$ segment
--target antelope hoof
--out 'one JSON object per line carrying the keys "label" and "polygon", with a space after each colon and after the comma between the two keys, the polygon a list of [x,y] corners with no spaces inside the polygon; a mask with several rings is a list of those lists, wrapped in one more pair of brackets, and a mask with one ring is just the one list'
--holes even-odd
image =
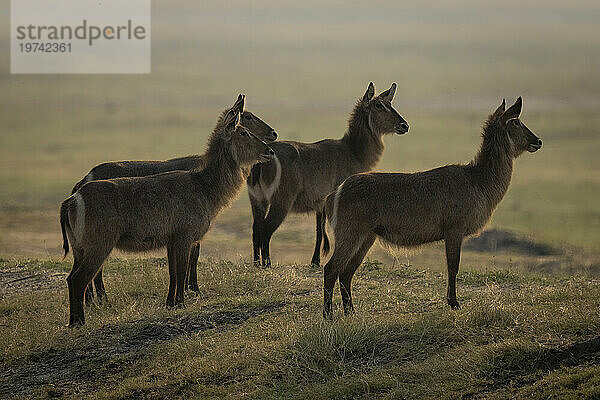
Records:
{"label": "antelope hoof", "polygon": [[175,303],[174,299],[172,299],[168,298],[166,302],[166,307],[169,309],[171,309],[175,307]]}
{"label": "antelope hoof", "polygon": [[460,305],[458,301],[455,299],[448,299],[448,303],[450,306],[452,310],[456,310],[460,309]]}
{"label": "antelope hoof", "polygon": [[84,298],[84,304],[87,306],[91,306],[93,302],[94,298],[94,294],[93,294],[92,290],[86,290]]}
{"label": "antelope hoof", "polygon": [[311,262],[311,266],[317,268],[321,268],[320,261],[320,259],[313,259]]}
{"label": "antelope hoof", "polygon": [[98,304],[104,306],[108,306],[111,304],[108,302],[108,298],[106,294],[101,294],[103,295],[98,295]]}
{"label": "antelope hoof", "polygon": [[190,285],[188,286],[188,290],[189,290],[195,293],[196,294],[198,294],[200,290],[199,291],[199,287],[196,283],[195,285]]}
{"label": "antelope hoof", "polygon": [[323,317],[325,320],[332,321],[333,319],[333,315],[332,310],[328,309],[324,309],[323,312]]}
{"label": "antelope hoof", "polygon": [[175,309],[184,309],[186,308],[185,303],[183,299],[176,299],[174,306]]}
{"label": "antelope hoof", "polygon": [[79,316],[71,314],[69,323],[66,327],[71,329],[74,328],[82,327],[80,326],[84,325],[85,321],[83,316]]}

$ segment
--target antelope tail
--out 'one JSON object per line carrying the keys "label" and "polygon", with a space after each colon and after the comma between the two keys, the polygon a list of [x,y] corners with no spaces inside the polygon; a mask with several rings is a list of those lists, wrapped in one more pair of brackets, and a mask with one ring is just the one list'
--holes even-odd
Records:
{"label": "antelope tail", "polygon": [[68,218],[68,202],[64,201],[61,205],[60,212],[60,221],[62,233],[63,241],[63,247],[64,251],[63,260],[64,260],[69,252],[69,245],[68,238],[66,232],[66,227],[70,228]]}

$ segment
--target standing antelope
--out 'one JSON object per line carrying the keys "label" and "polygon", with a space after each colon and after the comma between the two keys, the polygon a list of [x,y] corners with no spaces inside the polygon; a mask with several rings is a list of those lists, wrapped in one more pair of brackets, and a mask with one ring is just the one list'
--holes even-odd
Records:
{"label": "standing antelope", "polygon": [[83,300],[86,288],[114,247],[127,251],[146,251],[167,246],[170,281],[166,306],[184,306],[184,284],[191,247],[196,242],[203,238],[215,216],[237,196],[251,166],[257,162],[271,160],[274,156],[273,150],[253,133],[240,124],[241,114],[237,112],[225,116],[222,127],[217,127],[210,136],[203,169],[188,171],[174,171],[146,177],[121,178],[88,182],[61,204],[60,219],[66,256],[71,241],[74,255],[74,265],[67,279],[69,291],[70,309],[69,326],[84,324]]}
{"label": "standing antelope", "polygon": [[313,143],[303,143],[291,141],[276,142],[272,146],[276,154],[274,161],[254,166],[247,181],[254,222],[252,235],[254,262],[268,267],[271,263],[269,249],[271,237],[283,221],[289,212],[304,213],[316,211],[316,244],[311,264],[320,265],[320,249],[323,238],[324,250],[328,249],[329,245],[327,236],[323,234],[322,211],[324,198],[346,178],[352,174],[371,170],[378,162],[384,150],[383,135],[390,133],[405,134],[410,127],[391,105],[396,89],[396,83],[392,84],[390,89],[375,97],[375,85],[371,82],[362,98],[358,100],[351,115],[347,132],[341,139],[328,139]]}
{"label": "standing antelope", "polygon": [[[73,187],[71,195],[73,194],[86,183],[91,181],[127,177],[140,177],[178,170],[183,170],[187,171],[202,168],[205,162],[206,155],[194,155],[163,161],[122,161],[102,163],[92,168],[88,174]],[[240,94],[232,107],[223,111],[217,122],[215,130],[221,129],[228,115],[234,115],[239,112],[244,126],[260,138],[267,142],[271,142],[277,139],[277,134],[271,127],[251,112],[245,110],[245,95]],[[189,263],[188,288],[196,292],[199,291],[197,280],[197,265],[200,249],[200,243],[195,243],[192,247]],[[99,301],[102,301],[106,296],[101,269],[96,276],[93,281]],[[86,293],[86,303],[90,302],[93,297],[92,282]]]}
{"label": "standing antelope", "polygon": [[513,169],[513,160],[525,151],[534,152],[541,148],[542,141],[519,120],[523,100],[519,97],[515,104],[505,111],[505,100],[487,120],[483,129],[483,138],[480,151],[468,165],[450,165],[423,172],[406,174],[398,173],[369,173],[353,175],[343,182],[336,191],[327,196],[325,210],[326,218],[330,220],[335,236],[334,253],[324,269],[324,317],[332,318],[332,297],[335,281],[339,278],[344,310],[346,314],[353,312],[351,289],[352,277],[376,238],[394,246],[409,247],[444,240],[445,244],[448,272],[447,302],[454,309],[460,307],[456,297],[456,278],[459,266],[461,246],[464,238],[480,231],[489,220],[494,210],[505,194],[509,186]]}

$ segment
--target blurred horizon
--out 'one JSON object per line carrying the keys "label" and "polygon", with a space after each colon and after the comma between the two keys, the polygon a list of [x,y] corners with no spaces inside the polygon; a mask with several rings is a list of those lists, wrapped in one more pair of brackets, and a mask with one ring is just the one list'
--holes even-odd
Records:
{"label": "blurred horizon", "polygon": [[[0,101],[0,255],[58,255],[60,248],[56,211],[75,183],[99,162],[124,159],[163,159],[201,152],[220,111],[233,103],[238,93],[247,94],[247,107],[277,130],[280,140],[312,141],[343,136],[354,103],[373,80],[379,93],[396,81],[399,85],[393,105],[412,127],[409,135],[385,138],[387,149],[376,170],[407,172],[427,169],[450,163],[466,163],[477,153],[483,120],[506,98],[508,103],[523,95],[523,120],[545,143],[537,154],[525,154],[516,161],[512,187],[493,218],[492,226],[533,236],[542,241],[598,252],[600,231],[600,162],[597,155],[600,151],[600,3],[589,1],[549,2],[506,2],[490,5],[470,0],[448,3],[375,1],[368,3],[333,1],[250,1],[203,2],[154,0],[152,8],[152,73],[148,75],[11,75],[9,57],[9,3],[0,4],[0,89],[3,95]],[[235,240],[233,253],[250,254],[250,212],[245,188],[237,202],[217,220],[207,237],[208,249],[217,249],[221,242]],[[284,260],[304,261],[313,239],[313,217],[299,216],[285,222],[273,241],[275,256],[278,245],[299,248]]]}

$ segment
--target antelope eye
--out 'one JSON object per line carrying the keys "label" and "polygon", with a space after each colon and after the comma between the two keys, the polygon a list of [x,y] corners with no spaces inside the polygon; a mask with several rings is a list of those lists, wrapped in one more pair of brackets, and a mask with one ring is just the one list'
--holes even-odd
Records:
{"label": "antelope eye", "polygon": [[375,105],[377,109],[381,109],[379,110],[383,109],[383,105],[381,103],[377,102]]}
{"label": "antelope eye", "polygon": [[248,137],[250,136],[248,132],[249,131],[244,130],[240,130],[239,133],[240,135]]}
{"label": "antelope eye", "polygon": [[516,127],[520,126],[520,124],[518,120],[517,119],[513,119],[511,122],[512,125]]}

